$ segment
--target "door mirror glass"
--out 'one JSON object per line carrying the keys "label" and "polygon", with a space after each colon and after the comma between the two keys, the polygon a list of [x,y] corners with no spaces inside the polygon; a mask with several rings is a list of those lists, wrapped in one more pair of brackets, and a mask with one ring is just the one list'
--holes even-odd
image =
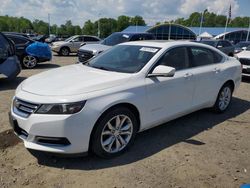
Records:
{"label": "door mirror glass", "polygon": [[148,77],[173,77],[175,73],[175,68],[163,65],[157,65],[159,66],[155,67],[151,74],[148,74]]}

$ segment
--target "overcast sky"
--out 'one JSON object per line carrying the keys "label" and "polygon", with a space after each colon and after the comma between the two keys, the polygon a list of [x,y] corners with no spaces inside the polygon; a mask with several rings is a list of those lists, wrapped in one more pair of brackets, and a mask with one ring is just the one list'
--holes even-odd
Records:
{"label": "overcast sky", "polygon": [[174,19],[180,17],[187,17],[191,13],[195,11],[201,11],[207,8],[210,11],[221,14],[227,15],[230,4],[232,5],[232,17],[239,16],[250,16],[250,0],[1,0],[0,15],[21,16],[28,18],[32,20],[37,19],[48,20],[48,14],[51,14],[51,23],[61,24],[68,20],[72,20],[73,24],[78,24],[82,26],[85,21],[89,19],[93,21],[97,20],[100,17],[110,17],[115,18],[120,15],[125,15],[132,16],[139,15],[143,17],[148,25],[152,25],[156,22]]}

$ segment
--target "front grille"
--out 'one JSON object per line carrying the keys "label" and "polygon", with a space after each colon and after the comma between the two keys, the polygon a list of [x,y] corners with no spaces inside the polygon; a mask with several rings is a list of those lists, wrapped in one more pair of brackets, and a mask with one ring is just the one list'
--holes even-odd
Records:
{"label": "front grille", "polygon": [[239,61],[240,61],[242,65],[250,65],[250,59],[244,58],[240,58]]}
{"label": "front grille", "polygon": [[28,102],[15,98],[13,102],[13,109],[14,113],[22,117],[26,117],[25,118],[29,117],[29,115],[33,113],[38,109],[39,105],[40,104],[36,104]]}
{"label": "front grille", "polygon": [[91,51],[85,51],[79,50],[78,53],[78,59],[80,62],[84,62],[90,59],[94,56]]}

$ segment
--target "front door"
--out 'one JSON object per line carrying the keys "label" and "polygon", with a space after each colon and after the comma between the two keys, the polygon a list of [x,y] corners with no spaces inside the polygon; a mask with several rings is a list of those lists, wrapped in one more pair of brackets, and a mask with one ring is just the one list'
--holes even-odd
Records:
{"label": "front door", "polygon": [[150,114],[148,119],[149,125],[166,121],[174,118],[180,116],[190,110],[192,103],[193,95],[195,84],[194,78],[192,73],[189,69],[189,62],[188,55],[186,47],[177,47],[166,52],[164,56],[163,55],[156,65],[164,65],[173,67],[177,70],[173,77],[162,77],[146,78],[146,89],[148,100],[148,113]]}

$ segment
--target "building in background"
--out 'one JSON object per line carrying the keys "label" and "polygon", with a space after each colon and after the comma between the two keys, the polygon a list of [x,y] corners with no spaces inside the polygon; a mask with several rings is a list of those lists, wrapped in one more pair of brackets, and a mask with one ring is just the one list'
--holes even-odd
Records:
{"label": "building in background", "polygon": [[[192,40],[196,39],[199,34],[199,27],[186,27],[181,25],[170,23],[172,24],[166,23],[168,24],[163,24],[151,27],[152,26],[130,26],[124,30],[122,31],[125,32],[149,32],[155,34],[156,38],[160,40],[167,40],[169,39],[174,40],[178,40],[182,39],[187,40]],[[202,27],[202,32],[204,33],[205,32],[217,39],[223,39],[223,38],[225,34],[225,39],[230,41],[234,43],[235,44],[239,42],[240,41],[246,41],[247,36],[248,28],[232,28],[228,27],[226,33],[224,33],[225,28],[223,27]],[[248,40],[250,41],[250,36]],[[170,30],[170,34],[169,36],[169,32]]]}

